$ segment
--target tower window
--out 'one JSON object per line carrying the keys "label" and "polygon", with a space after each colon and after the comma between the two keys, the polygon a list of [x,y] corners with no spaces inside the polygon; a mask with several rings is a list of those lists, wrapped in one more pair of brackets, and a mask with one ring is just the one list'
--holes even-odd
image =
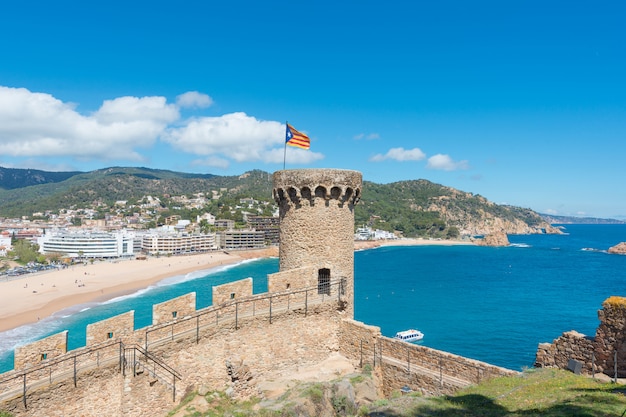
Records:
{"label": "tower window", "polygon": [[331,291],[331,287],[330,283],[331,279],[330,269],[323,268],[318,270],[318,294],[323,294],[330,295]]}

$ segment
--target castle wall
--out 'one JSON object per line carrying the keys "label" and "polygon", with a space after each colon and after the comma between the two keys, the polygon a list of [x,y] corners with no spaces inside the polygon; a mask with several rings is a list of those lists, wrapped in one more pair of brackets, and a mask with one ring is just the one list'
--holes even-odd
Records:
{"label": "castle wall", "polygon": [[317,277],[318,269],[311,266],[307,266],[278,272],[272,274],[268,274],[268,292],[272,293],[288,291],[301,288],[313,287],[317,285]]}
{"label": "castle wall", "polygon": [[354,361],[358,361],[361,366],[374,364],[374,357],[376,350],[376,343],[381,334],[380,328],[376,326],[367,325],[361,322],[350,319],[343,319],[339,331],[339,336],[341,353],[348,358]]}
{"label": "castle wall", "polygon": [[134,310],[94,323],[87,325],[86,334],[86,345],[89,346],[113,340],[119,339],[129,341],[134,339]]}
{"label": "castle wall", "polygon": [[68,331],[64,331],[50,336],[35,342],[19,347],[15,348],[14,365],[15,369],[23,369],[60,356],[67,352],[67,339]]}
{"label": "castle wall", "polygon": [[153,325],[171,322],[173,320],[186,317],[190,315],[196,311],[196,293],[192,292],[153,306]]}
{"label": "castle wall", "polygon": [[252,278],[247,278],[233,282],[212,287],[212,305],[217,306],[229,301],[232,301],[238,298],[252,296],[253,292],[253,282]]}

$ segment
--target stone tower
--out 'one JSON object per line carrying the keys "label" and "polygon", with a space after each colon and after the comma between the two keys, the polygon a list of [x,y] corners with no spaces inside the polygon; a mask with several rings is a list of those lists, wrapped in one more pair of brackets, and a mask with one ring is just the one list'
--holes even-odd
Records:
{"label": "stone tower", "polygon": [[354,314],[354,207],[360,198],[362,185],[362,174],[356,171],[332,169],[280,170],[274,173],[273,196],[279,206],[280,228],[279,268],[281,274],[290,271],[299,270],[297,285],[303,287],[317,284],[320,289],[329,282],[343,281],[343,297],[346,311],[351,319]]}

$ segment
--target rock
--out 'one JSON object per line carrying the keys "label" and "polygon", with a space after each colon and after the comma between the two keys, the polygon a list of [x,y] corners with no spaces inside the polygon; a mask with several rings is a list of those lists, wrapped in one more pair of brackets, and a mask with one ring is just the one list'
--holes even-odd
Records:
{"label": "rock", "polygon": [[608,249],[608,253],[613,254],[617,254],[626,255],[626,242],[622,242]]}
{"label": "rock", "polygon": [[508,240],[507,234],[503,232],[494,232],[494,233],[487,235],[482,239],[476,241],[477,244],[483,246],[507,246],[510,244]]}

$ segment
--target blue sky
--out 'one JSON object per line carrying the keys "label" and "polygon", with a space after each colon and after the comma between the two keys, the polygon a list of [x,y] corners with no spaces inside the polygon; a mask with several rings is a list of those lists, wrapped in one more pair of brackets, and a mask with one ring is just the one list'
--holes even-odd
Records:
{"label": "blue sky", "polygon": [[362,171],[365,180],[382,183],[421,178],[486,197],[495,203],[512,204],[545,213],[626,219],[626,34],[626,3],[622,1],[325,1],[106,1],[10,1],[0,7],[0,167],[89,171],[110,166],[141,166],[187,172],[236,175],[254,168],[272,172],[283,168],[285,120],[312,138],[310,151],[287,147],[286,168],[342,168]]}

